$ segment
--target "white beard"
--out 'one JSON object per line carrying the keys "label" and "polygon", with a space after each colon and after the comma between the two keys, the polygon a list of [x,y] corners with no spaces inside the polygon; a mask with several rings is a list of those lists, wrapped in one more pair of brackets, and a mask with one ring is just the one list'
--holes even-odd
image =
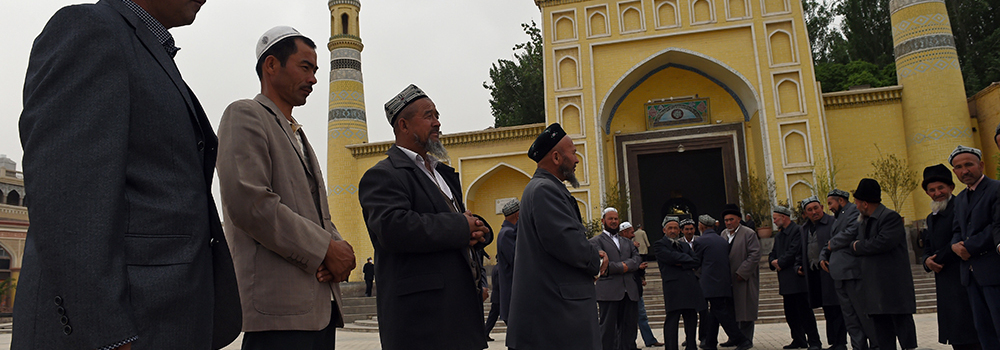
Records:
{"label": "white beard", "polygon": [[933,214],[935,215],[946,208],[947,207],[950,200],[951,200],[952,196],[949,196],[947,199],[939,201],[932,201],[930,205]]}

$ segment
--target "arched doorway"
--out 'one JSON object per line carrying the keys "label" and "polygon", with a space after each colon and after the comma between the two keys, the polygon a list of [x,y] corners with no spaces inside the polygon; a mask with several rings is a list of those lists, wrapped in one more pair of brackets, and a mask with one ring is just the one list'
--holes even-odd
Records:
{"label": "arched doorway", "polygon": [[[468,210],[485,218],[494,230],[494,239],[499,231],[504,220],[502,209],[503,205],[512,198],[520,199],[522,194],[530,179],[529,174],[512,165],[501,162],[485,172],[473,181],[467,192],[466,201]],[[494,257],[496,250],[496,244],[492,244],[486,247],[487,253]]]}

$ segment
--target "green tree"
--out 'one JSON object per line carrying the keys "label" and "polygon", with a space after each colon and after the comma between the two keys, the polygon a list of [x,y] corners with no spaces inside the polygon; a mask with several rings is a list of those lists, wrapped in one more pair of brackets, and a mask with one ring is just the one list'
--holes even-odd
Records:
{"label": "green tree", "polygon": [[801,0],[804,12],[804,18],[809,36],[814,62],[846,62],[848,59],[846,48],[846,41],[841,33],[833,24],[835,19],[835,15],[833,6],[822,0]]}
{"label": "green tree", "polygon": [[894,62],[894,57],[891,27],[891,18],[889,10],[889,0],[842,0],[836,7],[836,14],[842,16],[841,30],[847,41],[847,50],[851,61],[859,60],[883,66]]}
{"label": "green tree", "polygon": [[1000,13],[1000,0],[945,0],[947,7],[960,61],[967,95],[973,95],[993,82],[1000,81]]}
{"label": "green tree", "polygon": [[489,73],[491,82],[484,82],[482,86],[491,92],[490,104],[496,127],[510,126],[545,122],[544,101],[542,39],[541,32],[534,21],[529,24],[522,24],[523,31],[529,36],[529,41],[514,46],[514,60],[500,59],[492,65]]}
{"label": "green tree", "polygon": [[881,155],[871,162],[874,170],[868,177],[875,179],[880,185],[882,189],[882,193],[889,197],[893,204],[893,210],[900,212],[906,199],[918,187],[917,173],[909,168],[905,159],[896,156],[895,154],[885,155]]}

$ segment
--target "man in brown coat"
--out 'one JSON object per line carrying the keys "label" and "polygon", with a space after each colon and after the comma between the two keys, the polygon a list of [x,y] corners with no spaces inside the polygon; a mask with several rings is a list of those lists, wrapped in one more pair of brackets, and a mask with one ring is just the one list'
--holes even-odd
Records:
{"label": "man in brown coat", "polygon": [[[729,257],[732,274],[732,284],[736,319],[739,324],[741,332],[752,342],[754,331],[754,323],[758,317],[759,289],[759,276],[760,244],[755,232],[749,228],[740,224],[741,212],[738,206],[734,204],[726,204],[722,213],[726,229],[722,232],[721,236],[729,241],[730,249]],[[734,343],[724,343],[719,346],[734,346],[739,345]]]}
{"label": "man in brown coat", "polygon": [[340,235],[331,222],[321,170],[317,157],[305,135],[291,113],[293,107],[303,105],[317,80],[314,75],[317,67],[315,44],[290,27],[276,27],[265,33],[257,45],[257,70],[261,83],[261,93],[253,99],[233,102],[224,112],[219,129],[220,142],[218,167],[226,230],[236,270],[243,310],[243,349],[330,349],[334,347],[336,327],[343,326],[339,282],[344,281],[355,266],[354,250]]}

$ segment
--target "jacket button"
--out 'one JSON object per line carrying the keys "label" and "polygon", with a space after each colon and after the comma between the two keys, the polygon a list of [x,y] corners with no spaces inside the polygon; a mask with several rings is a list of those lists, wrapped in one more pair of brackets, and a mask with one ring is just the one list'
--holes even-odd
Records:
{"label": "jacket button", "polygon": [[61,306],[57,308],[57,312],[59,315],[64,316],[65,314],[65,309]]}
{"label": "jacket button", "polygon": [[63,325],[68,325],[68,323],[69,321],[67,316],[61,316],[60,319],[60,323]]}
{"label": "jacket button", "polygon": [[63,329],[64,334],[66,335],[70,335],[72,332],[72,327],[68,325],[65,325]]}
{"label": "jacket button", "polygon": [[203,151],[205,147],[205,142],[203,141],[198,141],[197,143],[197,147],[199,151]]}
{"label": "jacket button", "polygon": [[63,303],[63,298],[62,300],[61,296],[56,296],[54,299],[54,301],[57,306],[61,306]]}

